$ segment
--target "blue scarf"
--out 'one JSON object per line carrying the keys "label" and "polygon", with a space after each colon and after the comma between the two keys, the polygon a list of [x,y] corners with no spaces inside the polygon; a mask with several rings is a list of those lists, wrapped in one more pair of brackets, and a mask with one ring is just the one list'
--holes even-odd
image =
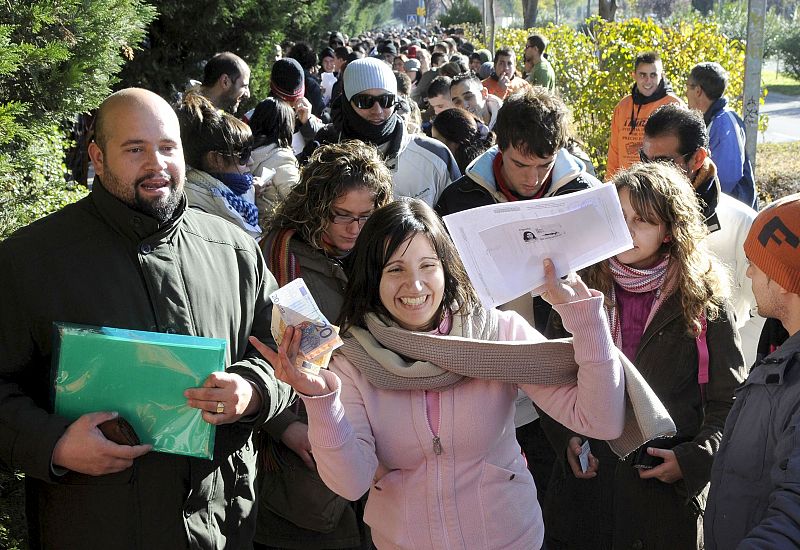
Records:
{"label": "blue scarf", "polygon": [[258,210],[255,204],[246,199],[243,195],[250,189],[253,184],[253,175],[250,173],[210,173],[210,175],[223,183],[230,191],[221,188],[220,193],[227,203],[239,213],[246,222],[252,226],[258,226]]}

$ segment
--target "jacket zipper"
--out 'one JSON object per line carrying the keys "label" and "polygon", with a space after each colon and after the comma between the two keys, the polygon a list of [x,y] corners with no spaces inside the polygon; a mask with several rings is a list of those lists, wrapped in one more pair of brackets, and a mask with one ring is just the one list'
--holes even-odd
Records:
{"label": "jacket zipper", "polygon": [[438,424],[435,434],[432,430],[427,408],[427,391],[423,391],[423,405],[425,413],[426,426],[432,437],[432,445],[434,454],[436,458],[437,502],[439,509],[439,516],[445,548],[450,548],[445,521],[445,517],[442,500],[442,478],[439,457],[441,456],[443,449],[440,438],[437,434],[441,433],[441,424],[442,420],[441,407],[441,395],[438,402],[439,412]]}

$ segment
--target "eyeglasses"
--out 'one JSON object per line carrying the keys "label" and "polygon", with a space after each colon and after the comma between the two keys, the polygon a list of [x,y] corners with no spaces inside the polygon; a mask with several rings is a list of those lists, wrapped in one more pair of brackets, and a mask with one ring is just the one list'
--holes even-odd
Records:
{"label": "eyeglasses", "polygon": [[331,216],[331,220],[334,224],[345,225],[349,225],[354,222],[357,222],[359,227],[363,226],[366,223],[370,216],[352,216],[346,215],[334,214]]}
{"label": "eyeglasses", "polygon": [[384,109],[391,107],[396,104],[396,98],[394,94],[385,94],[374,96],[367,94],[357,94],[352,96],[351,101],[358,109],[371,109],[376,102]]}
{"label": "eyeglasses", "polygon": [[696,151],[694,151],[674,157],[666,156],[662,156],[650,158],[644,153],[643,149],[639,149],[639,158],[642,163],[667,162],[677,164],[678,159],[682,159],[685,163],[691,155],[692,156]]}
{"label": "eyeglasses", "polygon": [[235,151],[232,155],[230,151],[218,151],[217,153],[223,156],[228,157],[232,157],[237,158],[239,165],[244,166],[248,163],[251,157],[252,153],[252,147],[246,146],[237,153]]}

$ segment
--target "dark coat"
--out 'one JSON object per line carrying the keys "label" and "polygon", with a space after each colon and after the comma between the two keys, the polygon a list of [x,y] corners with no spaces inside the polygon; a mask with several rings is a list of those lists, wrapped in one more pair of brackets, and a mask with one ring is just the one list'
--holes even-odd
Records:
{"label": "dark coat", "polygon": [[633,363],[666,407],[677,427],[677,437],[685,440],[674,448],[684,479],[670,485],[654,479],[641,480],[632,464],[632,455],[620,461],[605,442],[589,439],[591,450],[600,462],[597,478],[588,480],[576,479],[566,461],[565,448],[573,434],[544,415],[543,427],[561,460],[557,462],[550,483],[544,514],[549,548],[601,548],[682,550],[702,547],[702,515],[705,505],[712,462],[720,443],[724,422],[733,402],[734,391],[744,379],[747,372],[732,314],[724,310],[718,319],[708,322],[709,378],[704,409],[698,377],[698,354],[696,341],[686,330],[680,307],[680,296],[677,292],[667,299],[644,332]]}
{"label": "dark coat", "polygon": [[[364,512],[358,510],[359,502],[345,507],[338,523],[332,531],[324,533],[300,527],[271,511],[264,494],[273,474],[263,469],[259,474],[259,485],[263,493],[259,496],[256,542],[272,547],[310,550],[319,549],[369,547],[369,538],[363,531],[365,527],[360,519]],[[300,274],[323,314],[330,321],[335,323],[342,307],[347,278],[341,263],[307,244],[296,233],[289,242],[289,250],[300,269]],[[307,422],[307,414],[299,401],[266,424],[263,429],[273,440],[271,444],[280,446],[280,452],[291,453],[290,449],[277,443],[288,426],[295,421]],[[304,494],[296,494],[297,502],[303,503]],[[264,252],[268,259],[272,257],[272,250]],[[274,239],[269,239],[265,242],[275,243]]]}
{"label": "dark coat", "polygon": [[[175,218],[160,228],[154,219],[131,209],[109,193],[96,178],[91,196],[23,229],[0,244],[0,408],[0,461],[26,473],[26,501],[32,548],[197,549],[244,548],[251,544],[255,523],[254,504],[255,450],[250,439],[254,428],[286,407],[292,394],[290,387],[276,380],[271,368],[247,341],[251,333],[270,343],[271,304],[268,295],[277,288],[254,240],[232,224],[210,214],[187,209],[185,198]],[[227,369],[254,383],[263,396],[263,408],[255,418],[217,427],[213,461],[153,451],[135,460],[131,468],[112,475],[92,476],[69,472],[59,477],[51,468],[52,450],[71,422],[53,413],[50,378],[54,321],[221,338],[227,340]]]}
{"label": "dark coat", "polygon": [[798,487],[800,477],[800,333],[795,333],[777,350],[755,365],[744,386],[737,390],[735,403],[726,422],[724,437],[712,470],[712,484],[705,519],[705,539],[708,550],[772,548],[777,549],[800,547],[800,497]]}

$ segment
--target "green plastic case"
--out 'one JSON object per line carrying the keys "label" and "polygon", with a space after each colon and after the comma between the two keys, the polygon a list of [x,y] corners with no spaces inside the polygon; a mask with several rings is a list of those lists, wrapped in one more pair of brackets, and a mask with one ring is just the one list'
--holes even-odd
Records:
{"label": "green plastic case", "polygon": [[152,444],[155,451],[199,457],[209,459],[213,458],[215,427],[203,420],[199,409],[189,407],[183,394],[186,389],[200,386],[211,373],[225,370],[226,341],[221,339],[62,323],[54,323],[56,333],[54,354],[55,382],[55,412],[71,420],[90,412],[117,411],[131,424],[144,444]]}

